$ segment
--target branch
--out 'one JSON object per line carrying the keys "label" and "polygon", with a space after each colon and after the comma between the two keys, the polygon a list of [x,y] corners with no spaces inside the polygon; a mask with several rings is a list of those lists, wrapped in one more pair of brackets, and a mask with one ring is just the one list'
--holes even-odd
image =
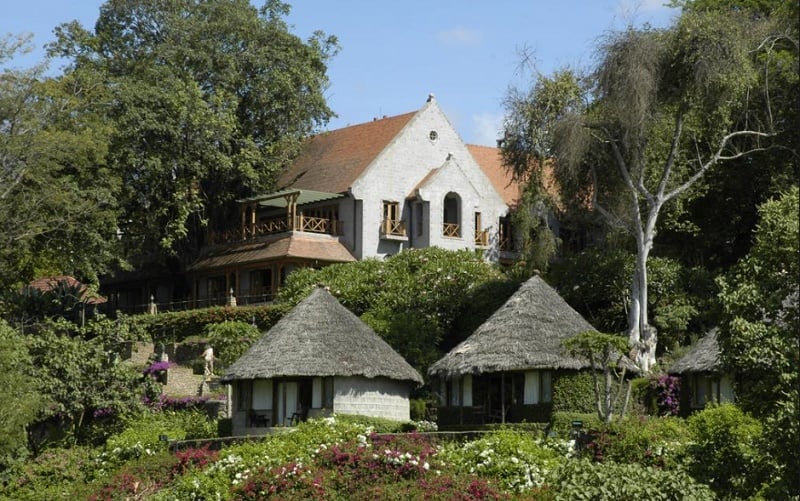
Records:
{"label": "branch", "polygon": [[679,146],[679,140],[682,134],[683,116],[683,111],[679,110],[677,113],[675,126],[668,156],[665,165],[663,173],[657,189],[657,193],[659,197],[663,195],[667,185]]}
{"label": "branch", "polygon": [[742,157],[758,151],[765,151],[769,148],[754,148],[730,155],[723,155],[723,152],[731,140],[739,136],[762,137],[771,137],[775,135],[774,133],[766,133],[746,130],[733,132],[723,137],[720,141],[718,149],[710,159],[700,167],[700,169],[685,182],[663,197],[664,203],[676,197],[686,191],[714,165],[720,161],[730,160]]}
{"label": "branch", "polygon": [[592,192],[591,207],[597,210],[606,220],[612,226],[630,233],[630,228],[619,218],[603,207],[598,201],[597,197],[598,189],[598,185],[596,171],[594,167],[590,167],[590,173],[592,180]]}

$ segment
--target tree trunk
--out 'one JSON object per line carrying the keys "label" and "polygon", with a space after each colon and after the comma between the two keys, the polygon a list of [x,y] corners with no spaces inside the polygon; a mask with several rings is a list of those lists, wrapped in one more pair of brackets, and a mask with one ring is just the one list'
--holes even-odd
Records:
{"label": "tree trunk", "polygon": [[637,220],[636,237],[637,254],[634,273],[632,278],[630,299],[631,303],[628,315],[628,336],[631,349],[631,358],[637,365],[643,373],[647,373],[656,362],[657,333],[655,328],[649,324],[648,309],[648,289],[647,260],[652,247],[656,221],[661,203],[654,203],[649,208],[644,226]]}

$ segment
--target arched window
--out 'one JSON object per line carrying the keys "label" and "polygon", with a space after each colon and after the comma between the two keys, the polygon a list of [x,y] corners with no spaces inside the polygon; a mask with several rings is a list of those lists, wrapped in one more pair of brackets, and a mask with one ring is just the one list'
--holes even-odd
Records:
{"label": "arched window", "polygon": [[461,202],[460,198],[456,193],[450,192],[445,196],[443,206],[443,236],[448,237],[461,237]]}

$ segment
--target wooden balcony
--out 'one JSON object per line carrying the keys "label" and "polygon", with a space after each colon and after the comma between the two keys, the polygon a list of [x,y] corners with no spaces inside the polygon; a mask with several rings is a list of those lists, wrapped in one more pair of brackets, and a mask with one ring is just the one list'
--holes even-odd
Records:
{"label": "wooden balcony", "polygon": [[513,241],[511,237],[506,235],[507,236],[501,235],[499,242],[499,250],[502,252],[515,252]]}
{"label": "wooden balcony", "polygon": [[478,230],[475,234],[475,246],[480,247],[489,247],[489,230]]}
{"label": "wooden balcony", "polygon": [[450,223],[443,223],[443,236],[448,237],[459,238],[461,235],[460,228],[460,224]]}
{"label": "wooden balcony", "polygon": [[223,244],[244,241],[264,236],[291,231],[296,231],[334,235],[342,235],[342,221],[323,218],[299,215],[292,218],[281,217],[263,220],[256,224],[244,225],[241,229],[210,233],[209,238],[211,244]]}
{"label": "wooden balcony", "polygon": [[380,231],[381,238],[398,239],[406,239],[407,235],[405,222],[401,220],[389,219],[387,218],[382,221]]}

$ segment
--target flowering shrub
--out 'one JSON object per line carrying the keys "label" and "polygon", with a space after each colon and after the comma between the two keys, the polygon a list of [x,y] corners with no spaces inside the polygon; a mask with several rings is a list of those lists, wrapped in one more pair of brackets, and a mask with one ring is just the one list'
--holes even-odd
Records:
{"label": "flowering shrub", "polygon": [[175,455],[177,462],[172,469],[173,476],[181,475],[191,468],[197,468],[202,469],[216,462],[219,455],[218,451],[210,450],[208,446],[200,448],[190,448],[183,451],[177,451]]}
{"label": "flowering shrub", "polygon": [[478,475],[483,478],[495,480],[505,491],[520,493],[543,487],[549,474],[562,460],[555,451],[546,447],[542,441],[535,439],[532,435],[507,429],[501,429],[474,441],[463,444],[449,444],[445,446],[438,457],[438,459],[458,472]]}
{"label": "flowering shrub", "polygon": [[666,374],[662,374],[650,380],[650,387],[655,393],[659,414],[663,416],[676,416],[679,414],[680,400],[680,378]]}
{"label": "flowering shrub", "polygon": [[170,368],[178,366],[174,362],[168,361],[158,361],[152,363],[143,369],[143,375],[157,376]]}
{"label": "flowering shrub", "polygon": [[686,445],[690,440],[689,431],[682,419],[671,417],[632,417],[608,426],[601,427],[586,434],[588,443],[581,452],[582,457],[598,462],[612,461],[619,463],[631,463],[668,469],[677,469],[681,467],[686,457]]}
{"label": "flowering shrub", "polygon": [[206,402],[210,400],[224,400],[228,397],[224,395],[206,396],[196,396],[170,397],[164,394],[160,394],[157,398],[150,398],[146,396],[143,399],[144,404],[151,409],[158,411],[162,410],[166,411],[201,410]]}

